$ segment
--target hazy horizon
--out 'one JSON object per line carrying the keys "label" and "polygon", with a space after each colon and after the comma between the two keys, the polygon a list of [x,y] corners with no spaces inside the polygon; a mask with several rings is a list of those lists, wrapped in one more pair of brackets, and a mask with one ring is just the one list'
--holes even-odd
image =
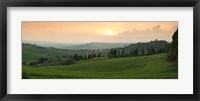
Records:
{"label": "hazy horizon", "polygon": [[50,43],[71,44],[83,44],[95,42],[96,43],[131,43],[144,42],[148,42],[156,39],[160,40],[164,40],[168,42],[171,42],[173,33],[174,33],[178,26],[178,22],[33,22],[25,21],[27,22],[22,22],[22,42],[37,42]]}
{"label": "hazy horizon", "polygon": [[[47,43],[60,44],[74,44],[78,45],[83,44],[96,43],[126,43],[131,44],[138,43],[140,42],[93,42],[79,43],[70,43],[56,42],[52,42],[38,41],[29,41],[25,40],[21,42],[24,43],[28,43],[32,44],[37,43]],[[150,41],[156,41],[154,40],[146,41],[139,41],[142,43],[150,42]],[[157,40],[160,41],[165,41],[169,43],[172,41],[162,40]]]}

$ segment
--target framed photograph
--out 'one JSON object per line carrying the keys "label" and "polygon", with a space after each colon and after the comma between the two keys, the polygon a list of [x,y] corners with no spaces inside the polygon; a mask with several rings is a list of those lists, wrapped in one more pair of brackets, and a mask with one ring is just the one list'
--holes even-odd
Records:
{"label": "framed photograph", "polygon": [[0,18],[1,30],[0,54],[1,58],[0,65],[1,70],[0,87],[1,94],[0,99],[3,101],[16,101],[49,100],[55,101],[74,100],[80,101],[85,100],[118,100],[153,101],[157,100],[162,101],[170,100],[175,101],[199,101],[199,53],[199,17],[200,5],[199,0],[170,0],[166,1],[156,0],[117,0],[113,1],[101,0],[44,0],[25,0],[8,0],[6,1],[1,1]]}

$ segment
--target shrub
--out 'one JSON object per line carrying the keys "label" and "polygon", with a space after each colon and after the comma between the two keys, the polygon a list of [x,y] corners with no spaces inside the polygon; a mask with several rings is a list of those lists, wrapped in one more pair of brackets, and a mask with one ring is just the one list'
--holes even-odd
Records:
{"label": "shrub", "polygon": [[71,58],[67,59],[64,59],[62,63],[60,64],[64,65],[68,65],[76,63],[75,62],[75,60]]}

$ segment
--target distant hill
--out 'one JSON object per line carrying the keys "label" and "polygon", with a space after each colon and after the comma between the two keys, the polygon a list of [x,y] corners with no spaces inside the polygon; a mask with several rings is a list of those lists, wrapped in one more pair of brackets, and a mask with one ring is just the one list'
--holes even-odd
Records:
{"label": "distant hill", "polygon": [[43,42],[27,41],[23,41],[23,43],[30,44],[34,44],[38,46],[45,47],[51,47],[63,49],[77,50],[86,49],[91,50],[106,49],[112,48],[123,47],[126,45],[128,45],[131,43],[113,43],[99,42],[83,43],[84,44],[78,43],[61,43],[47,42]]}
{"label": "distant hill", "polygon": [[137,47],[140,55],[142,52],[142,47],[144,50],[144,54],[147,54],[148,52],[148,48],[154,47],[157,52],[158,50],[168,48],[166,47],[170,44],[166,41],[162,40],[157,41],[159,40],[154,40],[156,41],[146,42],[140,42],[135,44],[131,44],[124,47],[125,53],[128,53],[129,54],[131,50],[135,50]]}
{"label": "distant hill", "polygon": [[24,43],[22,45],[22,56],[23,60],[33,60],[37,59],[41,57],[50,57],[61,56],[70,57],[75,55],[73,54],[78,54],[83,56],[86,55],[91,54],[92,52],[96,54],[101,53],[101,56],[108,56],[109,49],[111,48],[115,48],[122,51],[123,47],[124,49],[126,54],[130,54],[130,50],[135,50],[137,47],[140,55],[141,53],[142,48],[144,49],[144,53],[147,54],[148,50],[148,48],[154,47],[156,49],[154,50],[165,49],[169,44],[169,43],[165,41],[159,40],[161,41],[155,41],[140,43],[131,44],[125,43],[92,43],[75,46],[65,47],[68,49],[62,49],[50,47],[42,47],[34,44],[30,44]]}
{"label": "distant hill", "polygon": [[116,48],[121,47],[125,47],[123,46],[131,44],[129,43],[110,43],[96,42],[92,42],[90,43],[82,44],[82,45],[68,46],[64,48],[67,49],[71,49],[75,50],[86,49],[90,50],[105,49]]}
{"label": "distant hill", "polygon": [[45,47],[50,47],[59,48],[63,49],[64,47],[69,46],[80,45],[76,43],[63,43],[49,42],[43,42],[29,41],[23,41],[23,43],[32,44],[34,44],[38,46]]}
{"label": "distant hill", "polygon": [[78,51],[78,50],[76,51],[72,50],[60,49],[49,47],[43,47],[32,44],[27,44],[23,43],[22,46],[22,59],[25,60],[33,60],[37,59],[41,57],[51,57],[60,56],[64,56],[68,57],[73,56],[76,52],[77,54],[81,54],[84,52],[82,51]]}

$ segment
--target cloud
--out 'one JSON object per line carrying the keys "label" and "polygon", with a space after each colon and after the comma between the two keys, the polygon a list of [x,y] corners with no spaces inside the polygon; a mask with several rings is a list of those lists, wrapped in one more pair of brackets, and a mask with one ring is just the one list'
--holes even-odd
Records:
{"label": "cloud", "polygon": [[152,31],[159,31],[159,30],[161,26],[159,25],[155,26],[152,28]]}
{"label": "cloud", "polygon": [[152,29],[148,28],[145,30],[138,30],[134,28],[130,31],[128,30],[118,34],[119,35],[127,35],[132,34],[130,35],[137,34],[149,34],[157,32],[161,32],[160,27],[162,26],[158,25],[153,27],[151,28]]}
{"label": "cloud", "polygon": [[151,27],[153,28],[148,28],[145,30],[138,30],[134,28],[131,30],[127,30],[118,34],[119,35],[134,35],[139,34],[137,35],[146,34],[160,34],[164,33],[171,32],[175,31],[178,27],[178,25],[174,26],[172,26],[170,30],[163,30],[161,29],[161,25],[157,25],[155,26]]}
{"label": "cloud", "polygon": [[161,25],[157,25],[155,26],[151,27],[153,28],[148,28],[145,30],[138,30],[134,28],[131,30],[127,30],[123,32],[118,34],[116,37],[116,38],[123,39],[134,39],[138,41],[140,41],[142,39],[153,39],[151,40],[157,39],[166,40],[170,40],[172,35],[177,27],[178,26],[172,26],[170,30],[163,30],[161,29]]}

